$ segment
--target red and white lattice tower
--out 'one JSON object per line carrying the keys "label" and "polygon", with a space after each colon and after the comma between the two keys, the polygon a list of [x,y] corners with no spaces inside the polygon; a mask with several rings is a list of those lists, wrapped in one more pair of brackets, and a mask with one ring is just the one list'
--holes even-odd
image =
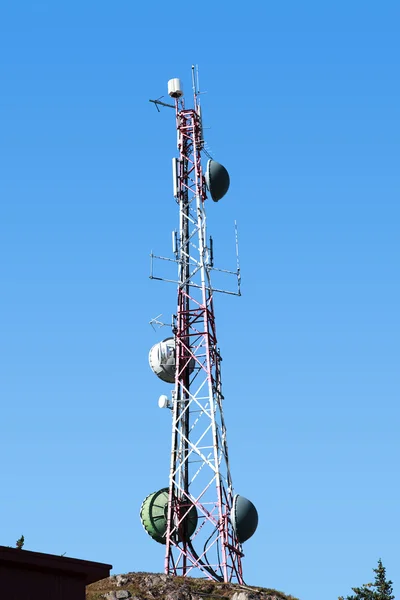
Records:
{"label": "red and white lattice tower", "polygon": [[[172,325],[173,336],[154,346],[150,353],[150,363],[155,373],[166,382],[175,384],[170,396],[162,395],[158,405],[172,409],[172,432],[169,486],[147,497],[141,508],[142,523],[147,531],[155,540],[166,545],[165,573],[176,575],[195,575],[200,570],[204,576],[221,581],[235,581],[243,584],[242,559],[242,543],[254,533],[257,525],[257,512],[252,503],[241,496],[234,495],[228,455],[227,435],[223,411],[223,399],[221,380],[221,357],[217,342],[216,322],[214,311],[214,294],[225,290],[212,288],[211,272],[215,270],[236,276],[238,285],[237,292],[226,292],[240,295],[240,271],[223,271],[214,267],[212,238],[207,241],[205,202],[208,196],[217,202],[229,188],[229,175],[224,167],[210,158],[204,173],[202,163],[204,142],[197,78],[192,69],[194,100],[193,108],[186,108],[183,98],[182,85],[178,79],[169,80],[169,95],[175,100],[175,105],[154,101],[156,105],[170,106],[175,109],[179,158],[173,159],[173,177],[174,195],[179,206],[179,230],[173,233],[173,250],[175,258],[168,259],[152,255],[152,265],[155,258],[177,262],[178,267],[177,290],[177,308]],[[152,266],[152,279],[172,280],[155,276]]]}

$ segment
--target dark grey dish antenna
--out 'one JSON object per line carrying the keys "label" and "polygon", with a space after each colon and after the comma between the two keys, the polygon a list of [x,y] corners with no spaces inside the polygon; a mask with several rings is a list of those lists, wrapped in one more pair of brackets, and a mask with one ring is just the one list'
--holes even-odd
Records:
{"label": "dark grey dish antenna", "polygon": [[258,513],[253,503],[244,497],[236,494],[233,499],[231,515],[231,522],[239,542],[242,543],[249,539],[253,535],[257,528],[258,522]]}
{"label": "dark grey dish antenna", "polygon": [[225,167],[216,161],[209,159],[207,163],[205,178],[206,184],[212,199],[214,202],[218,202],[227,192],[229,188],[230,182],[229,174]]}

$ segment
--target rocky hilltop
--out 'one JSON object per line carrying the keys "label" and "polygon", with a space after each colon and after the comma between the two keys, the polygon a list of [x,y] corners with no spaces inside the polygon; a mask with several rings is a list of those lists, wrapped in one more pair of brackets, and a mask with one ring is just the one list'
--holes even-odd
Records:
{"label": "rocky hilltop", "polygon": [[124,575],[115,575],[90,585],[86,589],[86,600],[210,600],[299,600],[294,597],[275,590],[263,588],[221,583],[214,581],[203,579],[176,577],[168,576],[164,574],[140,573],[128,573]]}

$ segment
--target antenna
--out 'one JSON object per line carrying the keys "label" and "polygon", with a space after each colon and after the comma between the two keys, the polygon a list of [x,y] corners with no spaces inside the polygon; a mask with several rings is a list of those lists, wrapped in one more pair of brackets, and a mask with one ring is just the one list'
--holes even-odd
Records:
{"label": "antenna", "polygon": [[197,95],[196,82],[195,65],[192,65],[192,85],[193,95],[195,96]]}
{"label": "antenna", "polygon": [[235,231],[235,237],[236,257],[237,274],[238,290],[238,294],[241,295],[240,287],[241,285],[241,274],[240,269],[239,252],[238,231],[237,223],[235,219],[234,225]]}
{"label": "antenna", "polygon": [[197,93],[200,94],[200,90],[199,75],[199,68],[197,64],[196,67],[196,73],[197,89]]}
{"label": "antenna", "polygon": [[195,110],[198,110],[199,104],[199,99],[198,97],[200,93],[199,86],[199,72],[198,65],[192,65],[191,72],[192,70],[192,87],[194,99],[194,106]]}
{"label": "antenna", "polygon": [[[228,452],[227,435],[223,409],[221,358],[217,337],[214,301],[217,292],[240,296],[240,273],[237,226],[235,221],[236,272],[214,267],[214,245],[212,236],[207,247],[207,230],[206,201],[211,198],[210,207],[213,211],[229,189],[230,181],[227,169],[209,157],[203,169],[203,137],[198,99],[198,71],[192,65],[193,108],[185,108],[181,80],[172,78],[168,83],[168,94],[174,99],[179,157],[173,160],[173,195],[179,207],[179,230],[172,233],[172,258],[151,254],[151,278],[175,283],[177,291],[177,309],[172,321],[172,335],[156,344],[150,349],[149,360],[151,368],[164,385],[174,386],[170,392],[159,397],[158,406],[170,409],[172,434],[169,467],[168,487],[163,487],[145,498],[140,511],[142,523],[147,533],[157,542],[165,545],[164,572],[169,575],[192,576],[199,572],[203,577],[225,582],[233,581],[243,584],[242,545],[256,530],[258,519],[256,508],[250,501],[234,492]],[[236,279],[237,291],[215,288],[212,283],[213,272],[228,274]],[[153,261],[163,264],[164,269],[174,266],[178,276],[154,275]],[[150,324],[160,327],[164,325],[158,316]],[[156,108],[171,105],[155,100]]]}
{"label": "antenna", "polygon": [[213,267],[214,265],[214,259],[213,244],[213,240],[212,236],[210,236],[209,241],[209,263],[210,267]]}

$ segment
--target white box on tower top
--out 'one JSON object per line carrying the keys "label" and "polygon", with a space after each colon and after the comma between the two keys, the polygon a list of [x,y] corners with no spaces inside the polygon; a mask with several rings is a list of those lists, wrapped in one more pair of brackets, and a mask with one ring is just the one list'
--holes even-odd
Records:
{"label": "white box on tower top", "polygon": [[183,88],[180,79],[176,78],[175,78],[168,80],[168,93],[170,97],[175,98],[179,98],[183,96]]}

